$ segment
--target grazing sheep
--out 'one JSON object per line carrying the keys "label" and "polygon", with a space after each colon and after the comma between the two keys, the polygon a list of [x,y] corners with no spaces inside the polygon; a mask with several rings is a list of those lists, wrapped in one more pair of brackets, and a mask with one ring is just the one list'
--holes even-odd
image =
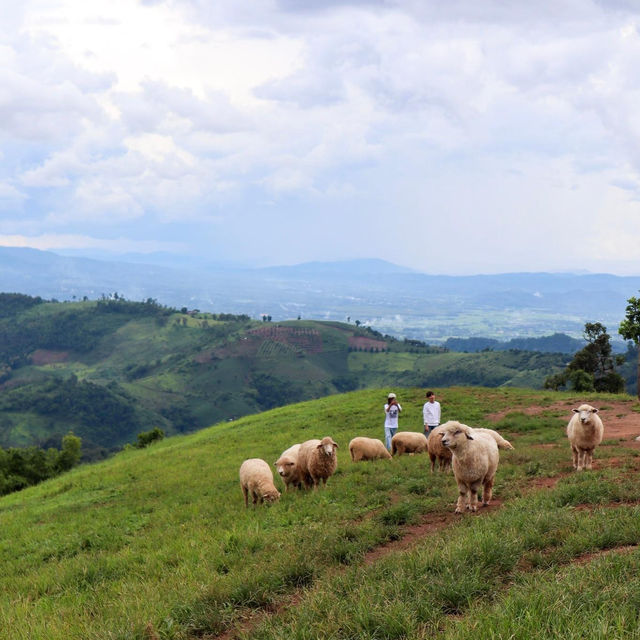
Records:
{"label": "grazing sheep", "polygon": [[442,444],[451,450],[453,471],[459,490],[459,496],[455,512],[460,514],[465,507],[473,512],[477,511],[478,491],[482,484],[483,489],[483,505],[487,505],[491,499],[494,479],[499,459],[499,453],[496,441],[491,434],[483,433],[456,421],[450,421],[444,425]]}
{"label": "grazing sheep", "polygon": [[512,444],[501,436],[497,431],[491,429],[483,428],[474,428],[473,431],[477,433],[483,433],[488,435],[492,437],[496,442],[497,446],[501,449],[511,450],[515,449]]}
{"label": "grazing sheep", "polygon": [[582,404],[581,406],[573,410],[574,414],[570,420],[567,427],[567,433],[572,449],[572,453],[573,467],[579,471],[592,468],[592,464],[593,452],[596,446],[602,441],[604,429],[602,421],[597,414],[598,409],[586,404]]}
{"label": "grazing sheep", "polygon": [[349,444],[350,455],[353,462],[364,461],[379,459],[390,459],[392,456],[380,440],[366,437],[354,437]]}
{"label": "grazing sheep", "polygon": [[248,497],[251,493],[253,504],[265,502],[274,502],[278,500],[280,495],[273,482],[273,475],[268,463],[261,459],[255,458],[246,460],[242,464],[239,471],[240,482],[246,507],[248,507]]}
{"label": "grazing sheep", "polygon": [[423,433],[415,432],[405,432],[398,432],[392,437],[391,444],[391,451],[392,455],[399,454],[397,455],[416,453],[421,453],[427,451],[427,438]]}
{"label": "grazing sheep", "polygon": [[282,479],[285,485],[285,491],[288,491],[291,485],[295,488],[300,488],[302,484],[302,479],[298,464],[298,458],[301,444],[295,444],[283,452],[279,458],[274,464],[278,473]]}
{"label": "grazing sheep", "polygon": [[438,462],[439,471],[444,471],[451,466],[452,453],[449,449],[443,446],[442,439],[445,424],[433,429],[429,434],[427,441],[427,449],[431,463],[431,472],[434,472],[436,459]]}
{"label": "grazing sheep", "polygon": [[303,442],[300,447],[298,461],[301,477],[307,487],[317,488],[320,480],[326,485],[326,481],[335,471],[337,467],[337,452],[338,444],[330,437],[325,437],[321,440],[314,439]]}

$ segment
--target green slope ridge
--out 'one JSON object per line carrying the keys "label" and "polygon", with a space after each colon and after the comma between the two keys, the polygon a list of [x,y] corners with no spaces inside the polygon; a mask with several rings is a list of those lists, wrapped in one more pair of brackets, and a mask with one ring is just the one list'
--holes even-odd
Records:
{"label": "green slope ridge", "polygon": [[[490,620],[492,604],[504,596],[518,575],[520,560],[550,568],[586,551],[640,542],[640,523],[636,507],[624,501],[636,501],[637,452],[614,440],[595,450],[604,470],[569,475],[570,457],[563,429],[575,398],[566,394],[515,389],[455,388],[438,390],[445,419],[457,418],[476,426],[496,426],[517,448],[502,454],[494,495],[508,505],[493,519],[460,518],[445,531],[421,542],[413,551],[383,559],[379,568],[361,565],[365,551],[402,535],[402,527],[428,513],[450,514],[458,494],[451,474],[429,474],[427,456],[408,456],[386,461],[354,464],[348,459],[347,444],[356,434],[382,438],[382,407],[387,389],[364,390],[288,406],[157,443],[147,449],[122,452],[108,460],[78,468],[61,477],[0,499],[0,635],[14,640],[120,638],[144,639],[149,622],[160,638],[192,638],[216,634],[295,593],[305,598],[303,605],[253,628],[250,638],[315,637],[330,619],[327,637],[428,637],[448,622],[450,612],[462,616],[476,600]],[[323,491],[286,493],[274,506],[245,509],[236,474],[243,459],[259,456],[271,464],[291,443],[331,434],[339,444],[339,468]],[[403,406],[401,429],[418,430],[421,423],[422,389],[395,389]],[[557,487],[534,501],[526,496],[533,479],[560,478]],[[592,513],[570,509],[576,505],[603,505],[616,500],[619,510],[598,515],[588,527]],[[628,396],[589,398],[602,404],[606,425],[606,402],[634,404]],[[499,423],[489,421],[488,413],[509,412]],[[535,415],[524,415],[523,410],[534,404],[544,409]],[[551,574],[541,577],[551,584],[555,578]],[[625,461],[616,467],[607,461]]]}

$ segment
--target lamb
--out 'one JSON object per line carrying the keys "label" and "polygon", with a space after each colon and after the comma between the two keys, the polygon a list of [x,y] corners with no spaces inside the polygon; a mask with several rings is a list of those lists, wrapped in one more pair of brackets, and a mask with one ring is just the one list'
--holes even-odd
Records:
{"label": "lamb", "polygon": [[404,432],[397,432],[392,438],[391,443],[392,447],[391,451],[392,455],[399,454],[397,455],[416,453],[421,453],[427,451],[427,438],[423,433],[402,431]]}
{"label": "lamb", "polygon": [[436,427],[429,433],[427,440],[427,449],[431,463],[431,472],[434,472],[436,459],[438,462],[439,470],[444,471],[451,466],[452,453],[449,449],[443,446],[442,442],[442,438],[444,431],[444,425]]}
{"label": "lamb", "polygon": [[585,469],[592,469],[593,452],[596,446],[602,442],[604,429],[601,418],[597,415],[598,409],[595,408],[588,404],[582,404],[577,409],[573,409],[574,414],[570,420],[567,427],[567,435],[571,444],[573,467],[578,471]]}
{"label": "lamb", "polygon": [[265,502],[275,502],[280,498],[280,494],[274,485],[272,472],[267,462],[258,458],[252,458],[244,461],[241,466],[239,472],[240,483],[244,498],[245,506],[248,507],[248,497],[251,493],[253,504]]}
{"label": "lamb", "polygon": [[321,440],[314,439],[303,442],[300,447],[298,459],[298,463],[301,477],[307,487],[312,487],[316,489],[320,481],[325,485],[327,480],[335,471],[337,467],[337,452],[338,444],[330,437],[325,437]]}
{"label": "lamb", "polygon": [[291,486],[295,488],[300,488],[302,484],[302,479],[298,463],[299,452],[301,444],[295,444],[283,452],[279,458],[274,464],[278,473],[282,479],[285,485],[285,491],[288,491]]}
{"label": "lamb", "polygon": [[482,504],[488,505],[492,496],[492,490],[499,459],[498,446],[493,436],[480,430],[475,430],[468,426],[455,421],[450,421],[444,425],[442,444],[452,451],[452,465],[459,492],[455,513],[461,513],[465,507],[473,512],[477,511],[478,491],[482,484],[483,489]]}
{"label": "lamb", "polygon": [[350,455],[353,462],[364,461],[379,459],[390,459],[392,456],[380,440],[366,437],[355,437],[350,441],[349,446]]}

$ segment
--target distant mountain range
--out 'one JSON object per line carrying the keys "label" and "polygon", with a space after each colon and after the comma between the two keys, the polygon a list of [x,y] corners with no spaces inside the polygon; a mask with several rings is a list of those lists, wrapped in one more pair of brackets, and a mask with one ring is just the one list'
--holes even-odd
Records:
{"label": "distant mountain range", "polygon": [[640,290],[640,277],[623,277],[607,274],[532,273],[466,276],[427,275],[380,260],[358,260],[326,263],[312,262],[294,266],[259,268],[242,268],[214,263],[186,268],[170,266],[167,256],[155,256],[165,264],[147,264],[139,261],[141,256],[130,257],[136,262],[97,260],[23,248],[0,247],[0,291],[17,292],[62,300],[96,298],[116,292],[130,300],[155,299],[164,304],[215,312],[242,313],[257,318],[266,313],[276,321],[295,318],[360,322],[388,334],[440,344],[448,338],[485,337],[505,341],[520,337],[536,337],[561,332],[579,338],[586,321],[599,321],[606,325],[614,339],[628,299]]}

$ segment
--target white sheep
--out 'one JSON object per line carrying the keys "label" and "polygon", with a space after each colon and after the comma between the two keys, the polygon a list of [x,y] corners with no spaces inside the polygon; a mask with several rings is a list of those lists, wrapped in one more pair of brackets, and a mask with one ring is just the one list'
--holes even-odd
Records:
{"label": "white sheep", "polygon": [[397,432],[392,438],[391,443],[391,451],[392,455],[398,454],[399,455],[425,452],[427,449],[427,438],[423,433],[417,432],[410,432],[405,431],[401,432]]}
{"label": "white sheep", "polygon": [[300,444],[294,444],[282,453],[278,460],[274,464],[278,473],[282,479],[285,485],[285,491],[288,491],[291,486],[295,488],[300,488],[302,483],[302,479],[299,468],[298,463]]}
{"label": "white sheep", "polygon": [[592,464],[593,452],[596,446],[602,442],[604,429],[602,421],[597,414],[598,410],[588,404],[582,404],[581,406],[573,410],[574,414],[570,420],[567,427],[567,435],[571,444],[573,467],[579,471],[592,468]]}
{"label": "white sheep", "polygon": [[427,449],[431,463],[431,472],[434,472],[436,460],[438,461],[438,466],[440,471],[444,471],[451,466],[452,453],[449,449],[443,446],[442,441],[444,430],[444,425],[433,428],[427,438]]}
{"label": "white sheep", "polygon": [[459,492],[459,496],[455,512],[461,514],[465,507],[473,512],[477,511],[478,492],[481,485],[483,489],[483,505],[487,505],[490,501],[492,496],[492,490],[499,459],[498,445],[492,435],[475,430],[468,426],[455,421],[451,421],[443,425],[444,429],[442,444],[452,451],[452,465]]}
{"label": "white sheep", "polygon": [[365,437],[355,437],[350,441],[349,446],[350,455],[353,462],[364,461],[379,459],[390,459],[392,456],[381,441],[377,439]]}
{"label": "white sheep", "polygon": [[330,437],[325,437],[321,440],[314,439],[303,442],[300,447],[298,461],[301,476],[306,486],[309,487],[317,488],[320,480],[326,485],[326,481],[335,471],[337,467],[337,452],[338,444]]}
{"label": "white sheep", "polygon": [[248,498],[251,493],[253,504],[265,502],[275,502],[280,498],[280,494],[274,485],[272,472],[267,462],[258,458],[252,458],[244,461],[241,466],[239,472],[240,483],[244,498],[245,506],[248,507]]}

